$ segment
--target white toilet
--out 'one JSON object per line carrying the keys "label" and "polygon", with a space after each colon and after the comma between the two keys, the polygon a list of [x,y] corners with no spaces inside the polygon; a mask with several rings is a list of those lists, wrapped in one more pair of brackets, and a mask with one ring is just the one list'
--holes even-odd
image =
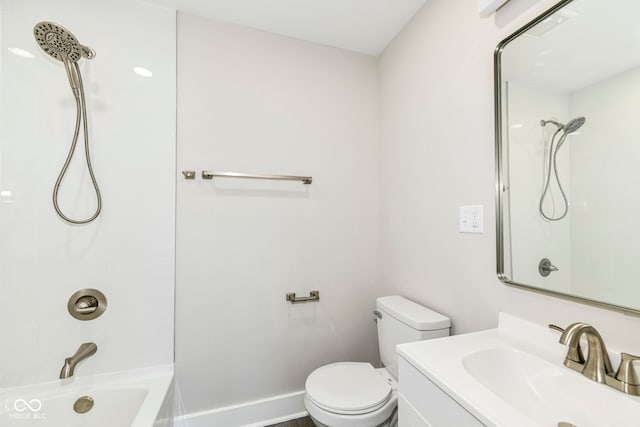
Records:
{"label": "white toilet", "polygon": [[314,423],[319,427],[393,427],[397,425],[397,393],[398,361],[395,347],[399,344],[409,342],[448,336],[450,328],[450,320],[446,317],[400,296],[387,296],[376,299],[376,311],[379,346],[381,359],[385,367],[377,369],[368,363],[341,362],[323,366],[312,372],[306,380],[304,404]]}

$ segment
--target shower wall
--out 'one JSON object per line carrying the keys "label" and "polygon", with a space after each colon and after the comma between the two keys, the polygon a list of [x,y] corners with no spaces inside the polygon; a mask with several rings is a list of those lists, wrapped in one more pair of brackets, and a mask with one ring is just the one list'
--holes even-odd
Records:
{"label": "shower wall", "polygon": [[[540,127],[540,119],[551,119],[565,121],[571,117],[568,94],[554,91],[518,81],[509,81],[507,105],[508,112],[509,164],[509,197],[512,267],[512,277],[519,283],[533,284],[560,292],[567,292],[571,290],[571,230],[572,210],[564,220],[552,222],[544,220],[539,212],[539,202],[544,184],[549,146],[553,132],[558,129],[554,126]],[[571,166],[569,153],[572,147],[567,143],[558,156],[558,172],[565,191],[571,196],[570,174]],[[545,201],[545,213],[557,215],[561,210],[562,199],[557,186],[551,185]],[[547,277],[542,277],[538,271],[538,264],[542,258],[548,258],[560,269]]]}
{"label": "shower wall", "polygon": [[[640,90],[640,69],[636,68],[569,93],[557,93],[516,82],[509,83],[509,139],[511,215],[513,274],[517,282],[537,285],[548,289],[575,294],[619,304],[640,298],[637,288],[629,279],[636,264],[637,243],[623,236],[634,233],[636,208],[640,205],[640,199],[632,190],[637,168],[634,162],[640,155],[635,127],[623,125],[611,127],[611,123],[634,123],[635,104],[640,109],[640,103],[634,95]],[[579,116],[587,117],[587,125],[564,145],[558,156],[558,169],[571,206],[567,218],[556,222],[543,221],[538,212],[538,203],[543,183],[542,164],[554,126],[548,127],[546,132],[538,125],[541,118],[550,118],[565,122],[570,118]],[[548,257],[560,270],[545,278],[538,275],[537,264],[542,257]],[[558,190],[552,193],[557,207],[562,206]],[[608,285],[613,282],[618,283],[615,288]],[[627,282],[626,289],[620,289]]]}
{"label": "shower wall", "polygon": [[576,91],[569,96],[573,116],[586,116],[587,122],[579,140],[571,150],[572,226],[572,268],[574,272],[573,285],[576,292],[623,305],[627,302],[640,301],[640,289],[633,278],[637,269],[638,242],[628,237],[640,234],[640,224],[636,218],[640,203],[640,194],[637,183],[637,161],[640,157],[640,146],[638,142],[637,113],[640,109],[640,68],[635,68]]}
{"label": "shower wall", "polygon": [[[191,168],[199,173],[195,180],[178,179],[176,342],[176,373],[186,412],[192,415],[190,425],[245,425],[275,417],[278,410],[249,419],[220,418],[229,405],[250,404],[238,411],[249,417],[255,400],[270,398],[261,406],[278,408],[279,403],[293,399],[296,407],[284,409],[286,415],[302,410],[302,392],[307,374],[325,363],[348,360],[377,362],[378,355],[375,326],[371,312],[380,293],[380,178],[376,58],[187,15],[178,14],[178,172]],[[203,169],[253,173],[311,175],[313,184],[230,179],[202,180],[199,175]],[[287,291],[306,297],[312,289],[320,292],[320,302],[294,305],[284,300]]]}
{"label": "shower wall", "polygon": [[[0,356],[0,387],[56,380],[65,358],[73,354],[81,343],[90,341],[98,344],[98,353],[82,363],[77,372],[78,376],[173,362],[173,327],[175,132],[175,12],[132,2],[88,0],[1,0],[1,17],[0,212]],[[33,26],[41,20],[55,21],[71,30],[80,42],[96,49],[96,59],[80,61],[86,92],[92,154],[95,172],[102,190],[104,207],[99,219],[87,225],[73,227],[55,216],[50,193],[69,149],[75,118],[75,105],[63,65],[41,52],[32,35]],[[84,162],[81,140],[70,170],[63,183],[60,200],[64,211],[84,218],[94,210],[95,200]],[[103,316],[88,323],[73,319],[67,312],[67,299],[80,288],[98,288],[106,294],[109,304]],[[134,74],[133,67],[142,67],[153,72],[152,78]]]}

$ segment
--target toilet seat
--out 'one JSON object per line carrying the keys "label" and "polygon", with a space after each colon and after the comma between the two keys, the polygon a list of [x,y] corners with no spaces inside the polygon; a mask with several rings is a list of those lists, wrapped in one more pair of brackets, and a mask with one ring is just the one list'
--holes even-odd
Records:
{"label": "toilet seat", "polygon": [[306,381],[305,388],[308,399],[321,409],[332,413],[346,415],[357,415],[373,412],[383,407],[390,400],[392,393],[392,388],[390,384],[370,363],[341,362],[322,366],[310,374]]}

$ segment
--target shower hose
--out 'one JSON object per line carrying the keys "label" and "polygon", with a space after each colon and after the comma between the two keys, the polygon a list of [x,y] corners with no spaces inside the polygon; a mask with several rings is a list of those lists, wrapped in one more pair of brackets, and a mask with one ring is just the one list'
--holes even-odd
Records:
{"label": "shower hose", "polygon": [[[567,135],[564,131],[554,150],[554,144],[556,136],[564,129],[560,128],[552,135],[549,151],[549,155],[546,180],[539,204],[539,211],[543,218],[549,221],[558,221],[564,218],[568,212],[568,200],[562,186],[559,178],[556,159],[558,151],[565,141]],[[543,208],[543,204],[549,188],[551,175],[551,170],[553,168],[555,179],[563,199],[564,209],[562,214],[558,217],[551,217],[546,215]]]}
{"label": "shower hose", "polygon": [[[90,156],[88,128],[86,113],[86,106],[84,90],[79,65],[73,61],[70,65],[74,67],[79,79],[79,89],[72,89],[73,91],[76,103],[76,120],[74,133],[69,152],[55,184],[53,191],[53,203],[56,213],[65,221],[72,224],[84,224],[94,221],[99,215],[102,208],[102,203],[100,191],[94,174]],[[86,219],[82,220],[78,220],[70,218],[63,213],[59,205],[59,192],[61,184],[66,174],[76,148],[80,132],[80,122],[82,121],[86,162],[97,200],[97,206],[93,215]]]}

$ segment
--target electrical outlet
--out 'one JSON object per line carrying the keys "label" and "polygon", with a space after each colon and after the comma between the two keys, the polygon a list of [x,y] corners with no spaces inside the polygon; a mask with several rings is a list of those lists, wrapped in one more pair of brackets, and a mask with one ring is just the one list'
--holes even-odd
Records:
{"label": "electrical outlet", "polygon": [[483,205],[473,205],[469,206],[461,206],[459,209],[459,231],[462,233],[484,233],[483,209]]}

